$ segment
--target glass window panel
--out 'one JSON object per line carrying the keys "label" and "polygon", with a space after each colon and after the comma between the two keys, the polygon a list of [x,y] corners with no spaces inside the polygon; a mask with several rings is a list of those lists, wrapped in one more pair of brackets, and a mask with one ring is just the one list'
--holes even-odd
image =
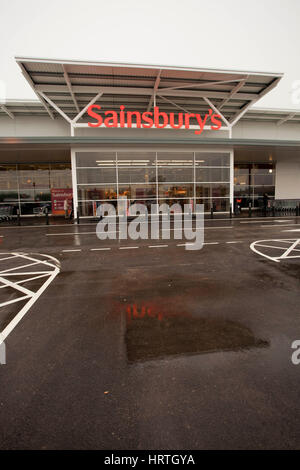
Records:
{"label": "glass window panel", "polygon": [[269,196],[274,196],[275,192],[275,187],[273,186],[254,186],[253,189],[254,195],[263,197],[263,196],[266,192],[268,195]]}
{"label": "glass window panel", "polygon": [[252,189],[250,186],[246,185],[238,185],[234,186],[234,193],[236,197],[247,197],[251,195],[252,193]]}
{"label": "glass window panel", "polygon": [[77,184],[98,184],[105,183],[107,184],[112,183],[116,183],[116,168],[88,168],[90,169],[82,168],[77,168]]}
{"label": "glass window panel", "polygon": [[149,166],[151,167],[155,167],[155,162],[156,156],[155,152],[117,152],[118,167],[128,167],[132,168]]}
{"label": "glass window panel", "polygon": [[196,166],[230,166],[230,154],[228,153],[222,154],[218,153],[200,152],[196,152],[195,155]]}
{"label": "glass window panel", "polygon": [[196,184],[196,196],[199,197],[228,197],[230,194],[230,184],[216,183],[213,183],[209,184]]}
{"label": "glass window panel", "polygon": [[[96,217],[97,215],[97,210],[101,205],[102,204],[108,202],[106,201],[79,201],[78,206],[79,211],[79,215],[82,217]],[[108,203],[113,205],[117,214],[117,202],[116,200],[112,200]]]}
{"label": "glass window panel", "polygon": [[18,191],[16,190],[0,190],[0,202],[11,202],[18,201]]}
{"label": "glass window panel", "polygon": [[16,165],[0,165],[0,190],[12,190],[10,189],[16,190],[18,187],[17,173],[16,169]]}
{"label": "glass window panel", "polygon": [[263,174],[256,174],[252,176],[252,179],[251,184],[254,185],[275,185],[275,175],[272,171],[272,173],[267,172],[269,173]]}
{"label": "glass window panel", "polygon": [[243,175],[248,174],[250,170],[249,169],[249,164],[244,164],[246,165],[241,164],[234,166],[234,174],[237,175]]}
{"label": "glass window panel", "polygon": [[194,193],[193,188],[193,184],[159,184],[159,197],[170,198],[180,198],[193,197]]}
{"label": "glass window panel", "polygon": [[158,152],[157,155],[157,163],[158,167],[163,166],[182,166],[193,167],[194,156],[193,152]]}
{"label": "glass window panel", "polygon": [[203,182],[229,182],[230,178],[230,169],[228,168],[196,168],[196,181]]}
{"label": "glass window panel", "polygon": [[158,169],[158,181],[161,182],[193,182],[194,178],[194,172],[193,167],[165,167],[159,166]]}
{"label": "glass window panel", "polygon": [[76,167],[113,167],[116,165],[116,152],[76,152]]}
{"label": "glass window panel", "polygon": [[45,201],[46,202],[24,202],[20,203],[21,215],[40,215],[44,214],[45,209],[47,208],[49,213],[51,213],[52,206],[50,200],[49,202]]}
{"label": "glass window panel", "polygon": [[251,170],[252,174],[263,174],[267,175],[270,171],[270,170],[274,171],[274,165],[272,164],[254,164]]}
{"label": "glass window panel", "polygon": [[138,184],[134,185],[119,185],[119,195],[134,200],[138,199],[155,198],[156,196],[156,185],[150,185],[152,184],[147,185],[143,184],[137,185]]}
{"label": "glass window panel", "polygon": [[207,199],[203,198],[197,198],[196,201],[197,204],[204,204],[204,210],[205,212],[209,212],[212,207],[215,212],[221,211],[220,212],[230,211],[229,210],[230,204],[230,202],[229,198],[212,199],[210,198]]}
{"label": "glass window panel", "polygon": [[237,185],[249,185],[249,173],[247,174],[234,176],[234,184]]}
{"label": "glass window panel", "polygon": [[35,189],[20,189],[20,200],[39,201],[46,201],[51,200],[51,194],[49,189],[39,189],[33,188]]}
{"label": "glass window panel", "polygon": [[174,204],[179,204],[179,205],[181,208],[182,214],[184,211],[184,205],[188,205],[190,207],[193,202],[193,199],[191,198],[178,199],[160,198],[158,202],[159,202],[159,205],[166,204],[170,207],[171,206]]}
{"label": "glass window panel", "polygon": [[49,164],[42,165],[36,164],[29,164],[27,165],[18,165],[18,169],[19,185],[20,189],[39,188],[50,188],[50,171]]}
{"label": "glass window panel", "polygon": [[143,168],[130,167],[130,168],[118,166],[118,177],[119,183],[151,183],[156,182],[156,171],[155,167],[141,167]]}
{"label": "glass window panel", "polygon": [[72,180],[71,169],[70,164],[51,164],[50,167],[50,180],[51,188],[72,188]]}
{"label": "glass window panel", "polygon": [[110,200],[117,199],[117,189],[116,185],[108,185],[98,186],[92,187],[94,186],[87,186],[82,185],[78,186],[78,199],[81,200]]}

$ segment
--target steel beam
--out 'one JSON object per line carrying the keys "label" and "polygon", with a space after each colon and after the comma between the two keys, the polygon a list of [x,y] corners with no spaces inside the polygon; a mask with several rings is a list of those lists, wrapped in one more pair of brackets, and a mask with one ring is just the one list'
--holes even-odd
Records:
{"label": "steel beam", "polygon": [[16,118],[15,117],[13,113],[7,109],[7,108],[4,104],[0,104],[0,108],[12,119]]}
{"label": "steel beam", "polygon": [[72,87],[70,79],[66,69],[66,66],[63,64],[62,66],[65,80],[66,82],[70,93],[75,106],[77,111],[78,114],[80,111],[76,98],[72,89]]}

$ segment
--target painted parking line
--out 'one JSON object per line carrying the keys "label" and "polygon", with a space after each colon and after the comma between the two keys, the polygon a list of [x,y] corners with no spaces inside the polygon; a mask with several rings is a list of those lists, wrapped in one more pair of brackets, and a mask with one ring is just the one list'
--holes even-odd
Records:
{"label": "painted parking line", "polygon": [[284,230],[281,232],[300,232],[300,229],[289,229],[288,230]]}
{"label": "painted parking line", "polygon": [[64,249],[66,250],[62,250],[62,252],[80,252],[83,250],[79,249]]}
{"label": "painted parking line", "polygon": [[[72,232],[52,233],[46,233],[45,236],[71,236],[92,235],[97,235],[95,230],[92,232]],[[208,230],[227,229],[233,229],[233,226],[226,226],[212,227],[208,227],[204,226],[204,230]],[[117,234],[121,232],[117,230],[118,231],[110,231],[104,232],[107,234]],[[171,227],[170,226],[170,231],[174,231],[181,230],[183,229],[173,228]],[[165,229],[164,228],[160,229],[160,231],[164,231],[169,229]]]}
{"label": "painted parking line", "polygon": [[[273,222],[281,223],[292,222],[292,219],[286,220],[288,219],[283,219],[285,220],[267,220],[263,221],[264,224],[267,223],[275,223]],[[240,224],[246,224],[257,223],[261,223],[262,221],[260,220],[253,220],[249,221],[241,221]]]}
{"label": "painted parking line", "polygon": [[169,246],[167,245],[152,245],[148,246],[148,248],[164,248]]}
{"label": "painted parking line", "polygon": [[[96,231],[92,231],[94,232],[70,232],[54,233],[50,233],[44,234],[47,236],[64,236],[73,235],[71,236],[80,235],[96,235]],[[117,233],[115,232],[106,232],[109,233]]]}
{"label": "painted parking line", "polygon": [[184,243],[180,244],[175,245],[177,246],[187,246],[194,245],[194,243]]}
{"label": "painted parking line", "polygon": [[111,250],[111,248],[105,247],[101,248],[93,248],[89,250],[91,251],[102,251]]}
{"label": "painted parking line", "polygon": [[133,249],[137,249],[140,247],[136,246],[126,246],[124,247],[119,247],[120,250]]}
{"label": "painted parking line", "polygon": [[297,225],[294,223],[290,223],[292,224],[288,224],[284,225],[286,224],[278,225],[275,224],[271,225],[260,225],[260,227],[269,228],[275,227],[280,228],[284,226],[293,226]]}

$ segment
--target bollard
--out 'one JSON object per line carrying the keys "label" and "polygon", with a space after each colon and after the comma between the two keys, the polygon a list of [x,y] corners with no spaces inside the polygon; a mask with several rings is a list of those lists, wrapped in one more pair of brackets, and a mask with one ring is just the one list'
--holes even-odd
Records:
{"label": "bollard", "polygon": [[18,226],[22,225],[21,224],[20,213],[20,209],[17,209],[17,218]]}
{"label": "bollard", "polygon": [[78,209],[79,209],[77,206],[77,223],[79,226],[80,221],[79,214],[79,210]]}
{"label": "bollard", "polygon": [[273,204],[272,209],[272,216],[275,217],[275,207]]}
{"label": "bollard", "polygon": [[252,217],[252,206],[250,201],[249,206],[249,208],[248,217]]}
{"label": "bollard", "polygon": [[212,220],[214,216],[213,211],[213,207],[211,207],[210,216]]}
{"label": "bollard", "polygon": [[232,218],[232,204],[230,203],[229,217]]}
{"label": "bollard", "polygon": [[48,207],[46,207],[45,210],[46,224],[47,225],[49,225],[49,220]]}

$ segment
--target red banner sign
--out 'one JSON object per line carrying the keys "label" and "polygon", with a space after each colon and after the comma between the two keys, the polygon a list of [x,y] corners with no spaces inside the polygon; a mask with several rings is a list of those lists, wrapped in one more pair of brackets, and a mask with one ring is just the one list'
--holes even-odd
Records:
{"label": "red banner sign", "polygon": [[68,206],[68,212],[70,212],[72,205],[72,201],[73,193],[72,189],[68,188],[64,189],[53,188],[55,189],[51,189],[51,193],[52,213],[54,215],[61,215],[65,214],[65,200],[69,201],[68,202],[67,204]]}

